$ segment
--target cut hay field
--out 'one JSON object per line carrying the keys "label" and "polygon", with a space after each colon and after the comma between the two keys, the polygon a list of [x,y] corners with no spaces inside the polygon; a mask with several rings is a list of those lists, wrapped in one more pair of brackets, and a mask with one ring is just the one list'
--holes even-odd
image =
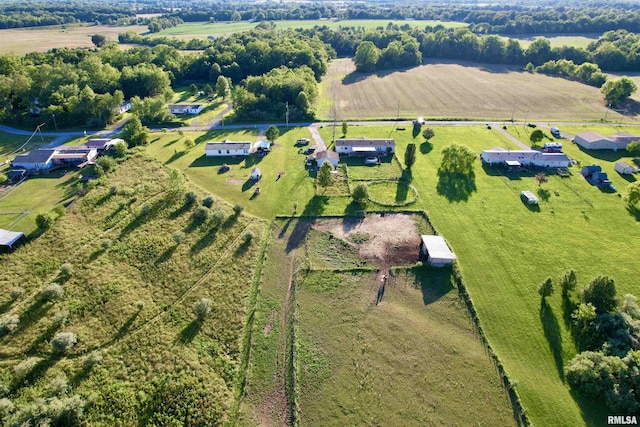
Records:
{"label": "cut hay field", "polygon": [[[358,258],[357,241],[366,243],[364,230],[397,219],[388,215],[373,219],[373,225],[352,228],[351,220],[325,219],[311,226],[306,220],[284,219],[276,221],[270,239],[253,331],[252,357],[247,381],[246,396],[240,408],[240,426],[292,424],[329,426],[356,425],[515,425],[508,398],[495,369],[474,333],[468,314],[451,281],[451,270],[410,269],[391,276],[377,305],[381,274],[371,266],[348,266]],[[322,229],[342,228],[357,237],[347,239]],[[317,247],[332,245],[351,249],[322,252]],[[332,271],[340,268],[357,268],[346,272]],[[323,257],[323,264],[317,265],[315,257]],[[385,233],[392,246],[394,236]]]}
{"label": "cut hay field", "polygon": [[0,55],[12,52],[21,55],[30,52],[45,52],[54,48],[62,48],[95,47],[91,40],[91,36],[95,34],[105,35],[111,41],[117,41],[119,32],[133,31],[139,34],[149,31],[146,26],[116,26],[102,25],[98,26],[92,25],[66,25],[60,26],[37,27],[13,29],[0,29],[0,36]]}
{"label": "cut hay field", "polygon": [[[601,94],[597,88],[560,78],[524,72],[515,67],[464,62],[434,61],[418,67],[396,71],[387,71],[371,74],[356,73],[351,58],[332,60],[327,73],[322,79],[316,113],[320,119],[330,120],[332,105],[336,105],[338,120],[362,120],[378,118],[394,119],[398,117],[410,119],[417,117],[452,119],[510,120],[513,115],[514,120],[595,121],[604,117],[605,109]],[[628,120],[613,111],[609,111],[608,119],[613,121]]]}
{"label": "cut hay field", "polygon": [[[412,183],[418,190],[419,196],[414,208],[424,208],[437,230],[445,237],[458,257],[460,267],[488,340],[502,361],[521,398],[530,419],[535,425],[604,425],[606,412],[598,403],[574,396],[564,381],[563,366],[575,355],[576,349],[563,313],[560,294],[549,299],[550,310],[542,310],[536,286],[548,276],[556,279],[567,268],[577,269],[581,286],[600,273],[615,278],[619,296],[627,293],[640,294],[636,271],[637,244],[640,239],[640,223],[617,194],[602,192],[589,184],[572,168],[572,176],[565,179],[553,174],[542,187],[540,211],[527,210],[518,197],[521,190],[539,191],[533,174],[521,176],[505,173],[493,168],[483,168],[478,161],[475,166],[475,179],[471,185],[441,182],[437,174],[441,148],[453,142],[467,145],[479,154],[482,149],[498,146],[516,148],[514,144],[495,129],[469,126],[443,126],[434,128],[436,135],[427,145],[419,137],[414,139],[409,131],[391,131],[392,127],[350,126],[349,136],[389,137],[391,133],[398,144],[398,156],[402,160],[407,142],[417,142],[418,158],[412,170]],[[629,182],[613,171],[613,164],[619,157],[628,160],[624,153],[602,152],[584,152],[572,144],[567,144],[566,153],[586,164],[597,163],[603,166],[620,192]]]}
{"label": "cut hay field", "polygon": [[[209,220],[199,223],[194,215],[198,205],[185,205],[185,191],[194,190],[200,200],[204,193],[181,180],[156,161],[137,153],[78,201],[40,238],[3,257],[0,275],[0,318],[19,316],[18,328],[0,338],[0,380],[3,392],[5,411],[1,415],[3,425],[20,425],[40,415],[41,426],[48,415],[52,420],[46,425],[179,425],[187,418],[196,425],[221,425],[230,419],[240,371],[241,346],[253,276],[265,228],[264,222],[254,217],[233,214],[230,206],[217,200],[210,211],[223,213],[221,225]],[[53,352],[51,342],[59,331],[77,334],[77,344],[63,353]],[[196,319],[191,304],[206,297],[211,311],[201,320]],[[50,300],[43,299],[42,289],[54,282],[62,286],[63,293]],[[255,237],[247,243],[245,235],[250,232]],[[85,415],[79,420],[77,408]]]}
{"label": "cut hay field", "polygon": [[[272,21],[278,29],[306,29],[311,28],[317,25],[336,29],[340,27],[363,27],[368,29],[372,29],[378,27],[385,27],[390,23],[400,26],[409,24],[411,27],[424,29],[427,26],[432,26],[441,25],[447,28],[454,28],[467,26],[467,24],[460,22],[448,22],[428,20],[417,20],[413,21],[397,20],[323,20],[294,20]],[[194,37],[206,37],[210,35],[221,36],[227,35],[239,32],[248,31],[260,24],[259,22],[250,22],[246,21],[232,22],[200,22],[186,23],[166,29],[157,34],[161,36],[174,36],[178,38],[190,39]]]}

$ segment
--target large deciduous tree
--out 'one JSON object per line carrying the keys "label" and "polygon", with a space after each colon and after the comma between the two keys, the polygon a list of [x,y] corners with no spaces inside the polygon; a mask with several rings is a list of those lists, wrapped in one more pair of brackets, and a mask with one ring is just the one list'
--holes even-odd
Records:
{"label": "large deciduous tree", "polygon": [[362,183],[355,186],[352,193],[352,197],[355,202],[363,206],[367,203],[369,196],[369,191],[367,185]]}
{"label": "large deciduous tree", "polygon": [[148,142],[148,132],[147,128],[142,126],[139,118],[134,116],[124,125],[120,134],[120,138],[121,138],[131,147],[146,145]]}
{"label": "large deciduous tree", "polygon": [[102,47],[108,43],[108,40],[106,36],[101,34],[95,34],[91,36],[91,40],[93,44],[97,47]]}
{"label": "large deciduous tree", "polygon": [[607,80],[600,90],[602,92],[606,101],[613,106],[617,106],[628,97],[637,91],[637,86],[633,80],[626,76],[625,76],[612,80]]}
{"label": "large deciduous tree", "polygon": [[226,77],[222,76],[218,76],[216,83],[216,91],[217,95],[223,99],[229,99],[231,92],[229,81]]}
{"label": "large deciduous tree", "polygon": [[640,180],[632,183],[627,187],[625,197],[625,201],[631,206],[635,206],[640,200]]}
{"label": "large deciduous tree", "polygon": [[477,156],[467,146],[456,144],[452,144],[442,149],[442,153],[443,157],[437,173],[442,174],[464,176],[473,176],[473,164]]}
{"label": "large deciduous tree", "polygon": [[324,162],[321,166],[318,172],[317,178],[317,182],[319,186],[324,187],[331,185],[332,179],[331,173],[334,167],[328,162]]}
{"label": "large deciduous tree", "polygon": [[617,306],[615,281],[607,276],[600,275],[591,280],[580,292],[580,300],[584,303],[591,303],[595,308],[597,313],[608,313],[613,311]]}
{"label": "large deciduous tree", "polygon": [[274,125],[270,126],[269,127],[265,132],[265,136],[269,142],[274,143],[277,138],[279,137],[280,133],[278,127]]}
{"label": "large deciduous tree", "polygon": [[358,47],[355,54],[354,61],[357,71],[362,72],[368,72],[375,71],[377,63],[379,59],[381,54],[379,49],[375,46],[373,42],[369,41],[363,41]]}

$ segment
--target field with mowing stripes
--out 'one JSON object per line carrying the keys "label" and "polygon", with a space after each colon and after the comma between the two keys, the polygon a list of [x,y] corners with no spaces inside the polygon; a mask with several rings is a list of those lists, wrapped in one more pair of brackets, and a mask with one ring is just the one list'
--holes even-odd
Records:
{"label": "field with mowing stripes", "polygon": [[[326,120],[332,120],[332,107],[335,103],[339,121],[381,118],[394,119],[398,117],[412,119],[416,117],[435,118],[493,120],[545,120],[565,121],[580,120],[598,120],[603,118],[606,110],[599,89],[565,79],[524,72],[520,67],[434,60],[415,68],[369,74],[356,73],[351,59],[343,58],[332,61],[321,83],[317,112],[319,117]],[[614,111],[609,111],[608,120],[617,121],[624,118]]]}

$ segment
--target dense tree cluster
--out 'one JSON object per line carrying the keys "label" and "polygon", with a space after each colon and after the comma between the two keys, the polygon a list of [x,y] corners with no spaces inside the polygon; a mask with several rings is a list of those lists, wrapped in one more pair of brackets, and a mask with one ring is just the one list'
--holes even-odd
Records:
{"label": "dense tree cluster", "polygon": [[630,414],[637,413],[640,408],[638,394],[640,388],[640,309],[637,304],[637,298],[632,295],[625,295],[622,301],[617,298],[614,280],[606,276],[598,276],[594,278],[578,292],[576,292],[577,280],[575,271],[569,269],[560,279],[565,309],[570,310],[574,328],[573,331],[579,348],[582,352],[572,359],[565,368],[566,377],[569,384],[590,398],[602,400],[613,413]]}
{"label": "dense tree cluster", "polygon": [[118,35],[118,39],[119,43],[128,44],[135,44],[153,47],[161,44],[182,50],[203,50],[213,45],[212,42],[206,39],[194,38],[188,41],[186,40],[164,36],[143,36],[132,31],[127,31]]}
{"label": "dense tree cluster", "polygon": [[562,60],[552,60],[534,68],[531,66],[532,69],[539,73],[568,77],[589,85],[597,87],[601,87],[607,79],[606,75],[602,73],[599,67],[595,64],[589,62],[585,62],[580,65],[576,65],[572,60],[560,59]]}
{"label": "dense tree cluster", "polygon": [[135,13],[129,5],[112,2],[83,2],[77,1],[59,2],[38,1],[32,2],[4,2],[0,7],[0,29],[39,26],[69,24],[83,22],[107,24],[122,23],[132,23],[135,19]]}

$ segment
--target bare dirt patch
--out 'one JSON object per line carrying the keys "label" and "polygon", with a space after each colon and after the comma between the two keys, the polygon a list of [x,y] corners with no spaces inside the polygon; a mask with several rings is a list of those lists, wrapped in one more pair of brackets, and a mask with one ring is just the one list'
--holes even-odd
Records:
{"label": "bare dirt patch", "polygon": [[[382,269],[386,269],[392,266],[410,265],[418,261],[420,239],[418,229],[414,220],[410,215],[402,214],[379,214],[363,218],[317,219],[312,226],[317,230],[329,232],[353,245],[358,249],[360,256],[376,264]],[[351,234],[358,235],[368,234],[368,240],[350,238]],[[354,240],[361,242],[354,244]]]}

